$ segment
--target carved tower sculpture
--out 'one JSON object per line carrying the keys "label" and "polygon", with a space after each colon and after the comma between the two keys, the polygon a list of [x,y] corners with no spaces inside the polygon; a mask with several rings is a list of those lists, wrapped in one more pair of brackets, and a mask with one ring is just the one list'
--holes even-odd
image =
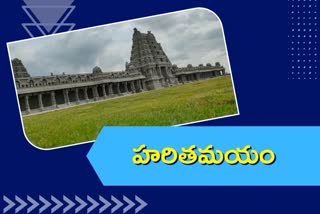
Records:
{"label": "carved tower sculpture", "polygon": [[170,86],[171,85],[176,84],[176,79],[172,73],[172,65],[169,59],[162,48],[160,43],[158,43],[154,35],[149,31],[146,33],[142,33],[135,28],[134,29],[133,39],[130,62],[126,64],[126,70],[130,72],[134,71],[138,71],[142,73],[146,77],[145,84],[149,90]]}
{"label": "carved tower sculpture", "polygon": [[28,74],[27,70],[20,59],[14,58],[16,59],[11,60],[13,70],[14,74],[14,77],[17,78],[26,78],[30,77],[29,72]]}

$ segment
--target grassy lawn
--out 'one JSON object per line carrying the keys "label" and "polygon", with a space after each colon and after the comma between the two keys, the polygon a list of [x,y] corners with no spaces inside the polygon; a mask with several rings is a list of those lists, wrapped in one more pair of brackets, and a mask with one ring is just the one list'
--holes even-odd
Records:
{"label": "grassy lawn", "polygon": [[143,126],[156,125],[163,126],[180,124],[195,121],[223,116],[237,113],[237,109],[230,76],[227,76],[201,81],[176,86],[117,98],[83,105],[41,114],[22,117],[26,134],[29,140],[34,144],[43,148],[50,148],[87,141],[94,140],[102,127],[106,125],[119,126]]}

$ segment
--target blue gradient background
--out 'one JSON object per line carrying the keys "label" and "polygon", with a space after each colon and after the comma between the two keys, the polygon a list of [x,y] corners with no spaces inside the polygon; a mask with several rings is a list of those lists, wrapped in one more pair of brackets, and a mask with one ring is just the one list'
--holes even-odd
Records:
{"label": "blue gradient background", "polygon": [[[91,145],[89,144],[51,151],[41,151],[34,148],[25,140],[19,114],[6,46],[6,42],[29,38],[20,23],[30,22],[21,8],[23,2],[18,0],[3,1],[0,10],[0,22],[1,26],[0,41],[0,93],[1,101],[0,110],[1,114],[0,185],[0,193],[11,197],[15,194],[31,196],[41,194],[45,197],[52,194],[60,195],[113,194],[118,197],[125,193],[129,197],[137,194],[150,204],[140,213],[271,213],[315,213],[319,211],[319,199],[320,187],[165,187],[103,187],[86,157]],[[205,7],[210,9],[218,15],[223,23],[241,116],[196,124],[200,126],[216,125],[257,126],[281,126],[286,125],[291,126],[320,125],[320,104],[319,95],[320,87],[319,80],[305,81],[294,81],[288,80],[288,2],[272,0],[243,0],[239,1],[223,0],[157,0],[103,1],[93,0],[89,1],[75,0],[76,8],[67,21],[76,23],[76,29],[180,10],[196,7]],[[0,199],[0,206],[4,203]]]}

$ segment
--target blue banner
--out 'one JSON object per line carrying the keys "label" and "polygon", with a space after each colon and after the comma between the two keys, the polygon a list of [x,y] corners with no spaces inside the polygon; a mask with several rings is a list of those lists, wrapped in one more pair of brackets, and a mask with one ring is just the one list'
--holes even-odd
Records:
{"label": "blue banner", "polygon": [[[320,184],[319,156],[320,146],[319,140],[320,127],[104,127],[92,147],[87,156],[92,165],[103,184],[108,186],[129,185],[316,185]],[[217,161],[212,164],[205,164],[204,157],[200,152],[211,147],[216,156]],[[154,154],[146,164],[139,163],[137,156],[141,155],[142,161],[147,161],[146,150]],[[246,161],[246,150],[250,153],[250,163]],[[222,155],[223,161],[219,163],[219,150]],[[197,158],[191,155],[190,150],[196,152]],[[242,151],[238,157],[235,151]],[[168,151],[174,152],[164,157]],[[169,162],[176,158],[173,164]]]}

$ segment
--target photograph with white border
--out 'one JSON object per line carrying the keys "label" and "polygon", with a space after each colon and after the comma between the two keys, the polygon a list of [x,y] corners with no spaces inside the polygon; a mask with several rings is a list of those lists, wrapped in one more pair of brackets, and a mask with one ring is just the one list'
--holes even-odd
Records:
{"label": "photograph with white border", "polygon": [[93,141],[103,126],[175,126],[239,115],[238,106],[222,23],[216,14],[205,8],[191,9],[73,31],[7,43],[11,66],[24,133],[30,143],[40,149],[60,148]]}

